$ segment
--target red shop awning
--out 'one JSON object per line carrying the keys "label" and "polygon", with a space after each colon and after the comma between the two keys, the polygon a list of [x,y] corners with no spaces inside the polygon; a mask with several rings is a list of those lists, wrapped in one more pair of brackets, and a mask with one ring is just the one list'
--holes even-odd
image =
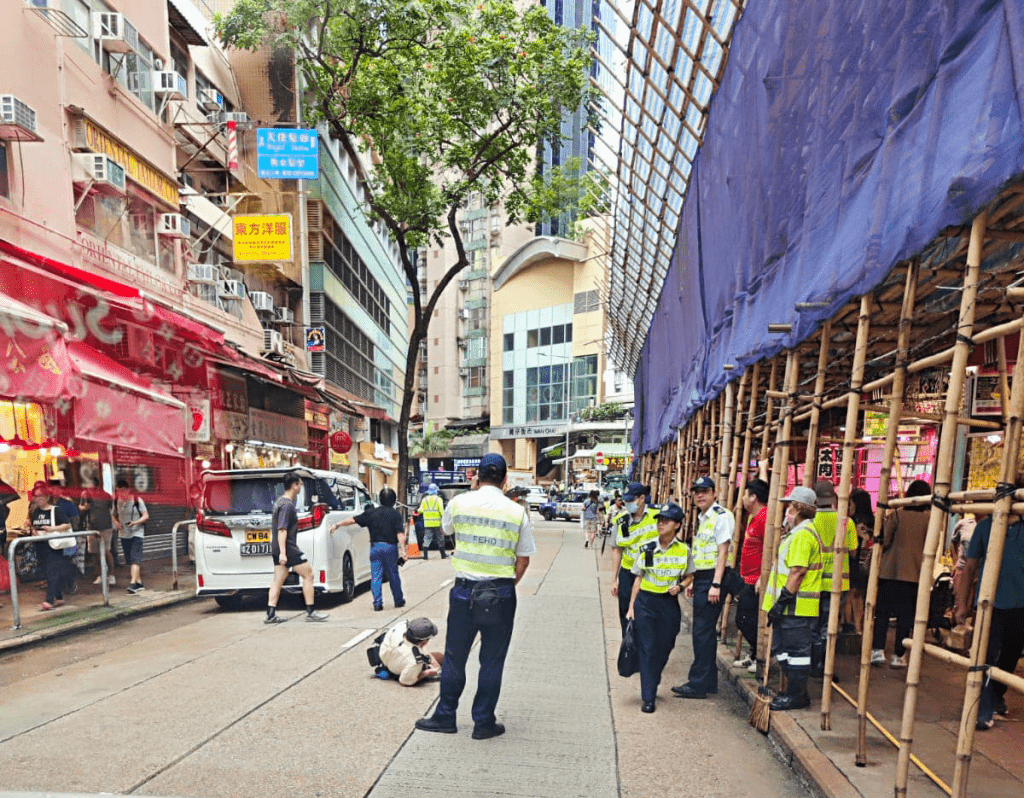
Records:
{"label": "red shop awning", "polygon": [[70,359],[62,336],[66,328],[62,323],[0,292],[0,397],[49,402],[62,398],[71,398],[74,393],[74,367]]}
{"label": "red shop awning", "polygon": [[8,242],[0,240],[0,251],[16,256],[43,266],[53,272],[69,277],[77,282],[111,294],[115,296],[126,298],[141,298],[141,292],[136,288],[85,270],[30,252]]}
{"label": "red shop awning", "polygon": [[184,404],[97,350],[80,343],[69,343],[68,348],[73,362],[83,377],[81,395],[76,398],[74,415],[75,437],[172,457],[184,457]]}

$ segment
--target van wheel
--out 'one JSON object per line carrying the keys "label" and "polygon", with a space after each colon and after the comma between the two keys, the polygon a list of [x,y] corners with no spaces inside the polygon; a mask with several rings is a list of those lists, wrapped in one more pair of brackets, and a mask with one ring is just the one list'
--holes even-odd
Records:
{"label": "van wheel", "polygon": [[542,515],[546,521],[553,521],[553,513],[549,510],[543,510]]}
{"label": "van wheel", "polygon": [[341,597],[343,602],[349,602],[355,597],[355,582],[354,571],[351,557],[349,553],[345,553],[343,562],[342,587]]}
{"label": "van wheel", "polygon": [[239,594],[223,596],[214,596],[216,602],[220,608],[226,611],[237,611],[241,609],[243,601],[243,597]]}

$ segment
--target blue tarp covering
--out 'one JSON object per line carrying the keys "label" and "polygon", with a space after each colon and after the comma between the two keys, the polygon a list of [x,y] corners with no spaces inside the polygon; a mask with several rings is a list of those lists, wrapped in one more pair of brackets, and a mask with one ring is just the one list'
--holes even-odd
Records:
{"label": "blue tarp covering", "polygon": [[[712,104],[708,128],[687,195],[677,245],[636,373],[637,420],[633,442],[636,451],[652,451],[668,440],[696,409],[719,393],[729,379],[724,364],[743,367],[801,341],[852,298],[878,284],[896,263],[921,251],[944,226],[967,223],[1008,182],[1024,173],[1024,0],[974,0],[950,1],[758,0],[749,4],[737,25],[723,82]],[[768,336],[769,321],[795,324],[789,336]],[[796,302],[829,302],[828,309],[797,314]]]}

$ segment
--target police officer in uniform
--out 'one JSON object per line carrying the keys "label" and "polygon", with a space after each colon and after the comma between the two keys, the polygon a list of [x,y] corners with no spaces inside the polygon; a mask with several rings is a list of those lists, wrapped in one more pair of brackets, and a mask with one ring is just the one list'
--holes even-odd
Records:
{"label": "police officer in uniform", "polygon": [[618,597],[619,616],[621,629],[625,632],[627,614],[634,581],[632,570],[635,559],[635,548],[658,537],[657,508],[646,507],[646,497],[649,492],[649,487],[637,482],[630,482],[623,497],[626,507],[613,518],[612,525],[615,535],[615,548],[613,552],[613,571],[616,580],[611,589],[612,595]]}
{"label": "police officer in uniform", "polygon": [[815,491],[805,487],[796,487],[781,501],[788,504],[785,528],[765,593],[762,607],[768,614],[768,624],[773,626],[772,651],[787,680],[787,691],[775,697],[770,706],[772,710],[802,709],[810,705],[807,684],[811,663],[811,653],[819,611],[822,566],[821,543],[813,523],[817,511]]}
{"label": "police officer in uniform", "polygon": [[446,642],[438,703],[433,716],[417,720],[416,728],[430,732],[455,733],[457,707],[466,682],[466,663],[477,633],[481,639],[479,655],[480,667],[477,691],[472,705],[473,739],[486,739],[504,734],[505,726],[496,721],[495,710],[500,692],[504,664],[512,633],[516,608],[515,586],[526,571],[532,554],[536,551],[528,511],[501,493],[508,469],[502,455],[490,453],[482,457],[474,482],[475,490],[453,497],[444,513],[442,524],[446,534],[454,534],[456,544],[453,559],[456,580],[450,592]]}
{"label": "police officer in uniform", "polygon": [[[822,567],[821,572],[821,592],[819,606],[819,617],[815,640],[812,646],[811,676],[819,677],[823,674],[828,625],[833,586],[832,579],[834,560],[833,547],[837,532],[837,496],[832,482],[822,480],[814,484],[817,513],[812,521],[821,544]],[[855,551],[858,543],[856,527],[852,519],[847,518],[845,534],[840,549],[842,560],[841,591],[845,593],[850,590],[850,551]]]}
{"label": "police officer in uniform", "polygon": [[638,578],[634,581],[627,618],[635,621],[640,671],[642,712],[654,713],[657,690],[663,671],[680,629],[681,613],[678,598],[679,592],[691,582],[693,569],[688,545],[675,537],[685,516],[678,504],[668,503],[657,515],[658,538],[643,544],[638,549],[631,572]]}
{"label": "police officer in uniform", "polygon": [[717,625],[721,610],[722,586],[727,557],[735,526],[734,515],[715,501],[715,483],[709,476],[696,479],[691,489],[693,499],[700,512],[697,531],[694,535],[691,547],[694,569],[693,582],[686,592],[693,600],[692,644],[693,660],[686,683],[672,688],[673,693],[682,698],[703,699],[710,693],[718,693],[718,673],[716,661]]}
{"label": "police officer in uniform", "polygon": [[436,540],[441,558],[447,559],[445,539],[442,532],[442,517],[444,509],[443,499],[439,495],[438,484],[430,483],[427,494],[422,500],[419,508],[419,512],[423,519],[424,529],[422,552],[423,560],[428,559],[429,548],[432,539]]}

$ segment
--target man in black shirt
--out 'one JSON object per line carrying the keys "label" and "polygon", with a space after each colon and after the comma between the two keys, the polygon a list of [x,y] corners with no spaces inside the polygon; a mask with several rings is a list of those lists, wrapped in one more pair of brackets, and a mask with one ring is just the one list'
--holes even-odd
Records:
{"label": "man in black shirt", "polygon": [[355,517],[337,522],[330,527],[330,533],[343,526],[358,525],[368,528],[370,533],[371,589],[374,611],[383,611],[382,579],[386,569],[396,609],[405,606],[399,571],[399,556],[404,561],[406,555],[404,525],[401,514],[394,506],[398,497],[393,489],[385,487],[379,493],[380,506],[368,510]]}
{"label": "man in black shirt", "polygon": [[274,568],[273,580],[269,591],[266,623],[270,624],[284,622],[276,613],[276,607],[281,591],[290,569],[302,578],[302,588],[307,611],[306,620],[313,622],[326,621],[328,614],[314,611],[314,592],[312,568],[297,545],[297,528],[298,522],[295,501],[302,487],[301,479],[297,474],[289,473],[284,476],[284,493],[275,503],[272,510],[271,545]]}

